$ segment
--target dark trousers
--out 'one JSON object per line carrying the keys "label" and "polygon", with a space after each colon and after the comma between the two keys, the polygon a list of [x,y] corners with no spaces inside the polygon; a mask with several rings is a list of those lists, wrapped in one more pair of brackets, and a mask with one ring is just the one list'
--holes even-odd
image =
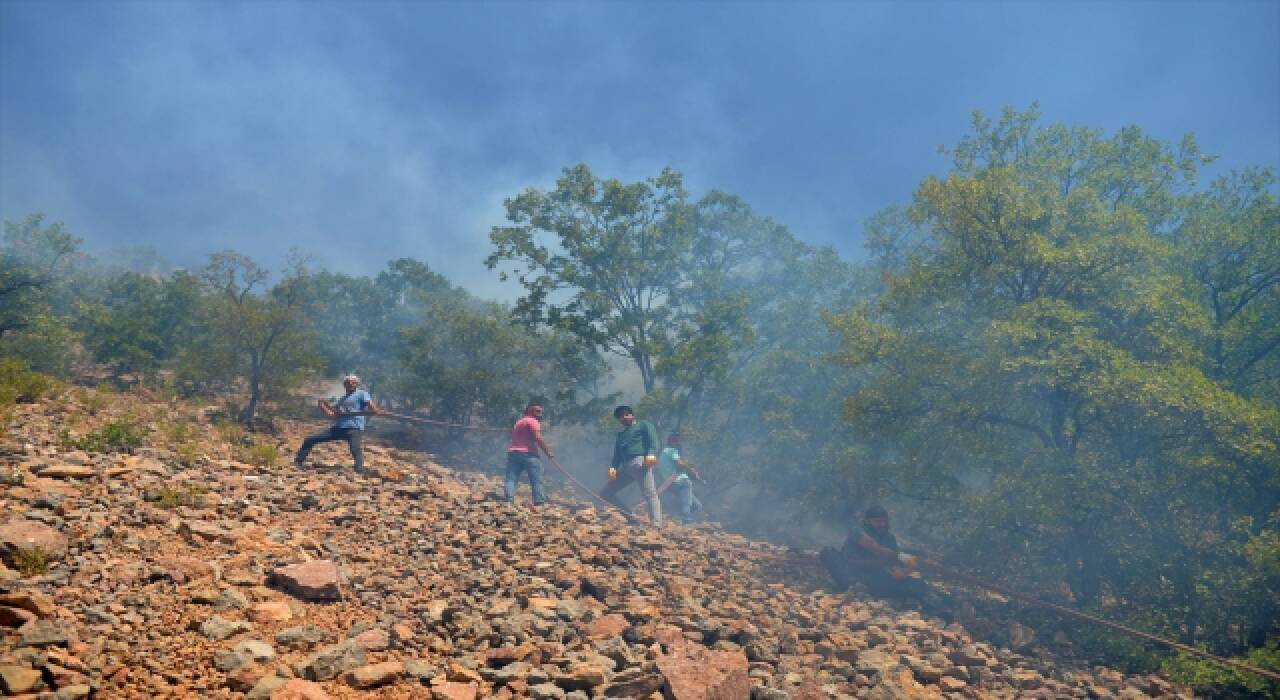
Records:
{"label": "dark trousers", "polygon": [[895,578],[886,566],[873,565],[853,566],[839,550],[827,546],[820,553],[819,557],[833,579],[836,591],[843,591],[853,584],[860,584],[872,595],[883,598],[907,598],[924,600],[930,597],[931,591],[928,585],[921,579],[912,577]]}
{"label": "dark trousers", "polygon": [[321,443],[335,441],[346,441],[349,446],[357,471],[363,471],[364,467],[362,445],[362,439],[363,431],[357,428],[340,428],[335,426],[309,436],[305,438],[294,460],[296,464],[304,461],[313,447]]}
{"label": "dark trousers", "polygon": [[652,468],[644,466],[644,455],[630,457],[617,467],[618,475],[616,479],[609,481],[600,493],[601,497],[629,514],[630,508],[618,500],[618,491],[633,482],[638,482],[649,508],[652,523],[658,526],[662,525],[662,513]]}

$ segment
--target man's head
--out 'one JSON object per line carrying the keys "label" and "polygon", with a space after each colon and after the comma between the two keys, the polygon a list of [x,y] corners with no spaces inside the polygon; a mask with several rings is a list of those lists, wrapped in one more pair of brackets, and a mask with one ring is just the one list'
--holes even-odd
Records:
{"label": "man's head", "polygon": [[878,531],[887,531],[889,528],[889,517],[887,512],[881,505],[871,505],[864,510],[863,517],[863,523],[868,527]]}
{"label": "man's head", "polygon": [[614,411],[614,417],[624,426],[629,427],[636,422],[635,415],[631,407],[626,405],[618,405]]}
{"label": "man's head", "polygon": [[538,402],[530,402],[525,409],[525,415],[540,419],[544,413],[544,406]]}
{"label": "man's head", "polygon": [[343,377],[343,387],[349,392],[353,391],[360,386],[360,380],[358,376],[354,374],[349,374]]}
{"label": "man's head", "polygon": [[674,447],[679,447],[682,441],[682,437],[680,433],[676,432],[672,432],[667,438],[667,445]]}

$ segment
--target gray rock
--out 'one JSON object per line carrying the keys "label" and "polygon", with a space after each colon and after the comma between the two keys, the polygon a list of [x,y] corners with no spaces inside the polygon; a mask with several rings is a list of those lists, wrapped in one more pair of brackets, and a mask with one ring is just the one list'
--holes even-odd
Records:
{"label": "gray rock", "polygon": [[208,638],[219,641],[224,640],[240,633],[251,631],[254,627],[247,622],[230,620],[214,615],[200,625],[200,632]]}
{"label": "gray rock", "polygon": [[84,610],[87,621],[91,624],[104,624],[114,626],[120,625],[120,621],[118,617],[108,612],[100,607],[90,607]]}
{"label": "gray rock", "polygon": [[58,619],[39,619],[27,625],[21,639],[18,644],[19,647],[33,647],[66,646],[71,639],[71,631],[67,624]]}
{"label": "gray rock", "polygon": [[318,681],[330,680],[347,671],[357,668],[366,664],[367,660],[365,649],[359,644],[350,640],[342,643],[323,648],[302,663],[300,675],[307,680]]}
{"label": "gray rock", "polygon": [[84,684],[77,684],[63,687],[58,690],[54,696],[54,700],[81,700],[90,696],[92,692],[91,686]]}
{"label": "gray rock", "polygon": [[566,694],[564,690],[554,683],[542,683],[544,684],[535,685],[528,688],[529,696],[535,700],[562,700]]}
{"label": "gray rock", "polygon": [[255,661],[268,661],[276,657],[276,653],[272,646],[266,642],[261,640],[245,640],[235,646],[234,650],[239,653],[247,656]]}
{"label": "gray rock", "polygon": [[306,625],[286,629],[276,634],[275,639],[277,644],[290,649],[310,648],[320,644],[330,642],[333,638],[329,632],[313,625]]}
{"label": "gray rock", "polygon": [[245,595],[236,589],[229,588],[221,591],[213,603],[214,608],[218,610],[243,610],[249,606],[249,601]]}
{"label": "gray rock", "polygon": [[251,659],[247,655],[231,650],[224,650],[214,655],[213,662],[214,666],[220,671],[226,673],[234,670],[251,663]]}
{"label": "gray rock", "polygon": [[439,675],[439,671],[437,667],[426,661],[419,659],[410,659],[405,662],[405,667],[406,675],[423,682],[427,682]]}
{"label": "gray rock", "polygon": [[268,675],[261,678],[246,695],[246,700],[269,700],[274,691],[285,685],[288,681],[287,679],[276,675]]}

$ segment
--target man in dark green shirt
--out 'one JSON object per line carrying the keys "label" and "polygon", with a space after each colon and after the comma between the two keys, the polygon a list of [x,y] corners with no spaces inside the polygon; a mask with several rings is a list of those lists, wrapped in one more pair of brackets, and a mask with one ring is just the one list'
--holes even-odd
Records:
{"label": "man in dark green shirt", "polygon": [[661,448],[655,428],[649,421],[637,421],[631,406],[619,405],[614,412],[614,416],[624,428],[617,434],[610,472],[611,479],[601,492],[602,497],[628,513],[627,507],[616,498],[620,490],[634,481],[639,482],[650,512],[653,525],[662,526],[661,507],[655,483],[653,468],[657,463],[657,455]]}

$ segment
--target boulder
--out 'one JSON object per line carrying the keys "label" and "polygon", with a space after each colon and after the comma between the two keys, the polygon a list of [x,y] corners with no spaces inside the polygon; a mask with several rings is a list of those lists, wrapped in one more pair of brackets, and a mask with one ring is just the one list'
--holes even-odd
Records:
{"label": "boulder", "polygon": [[315,560],[282,567],[272,571],[269,581],[301,599],[311,601],[334,601],[341,600],[340,575],[336,563],[329,560]]}
{"label": "boulder", "polygon": [[656,661],[656,665],[664,680],[664,695],[671,700],[739,700],[750,696],[751,686],[748,676],[749,661],[741,651],[715,651],[695,647],[686,653],[661,657]]}
{"label": "boulder", "polygon": [[68,540],[61,532],[54,528],[39,522],[27,520],[16,520],[0,525],[0,557],[10,566],[14,565],[14,555],[20,549],[39,548],[49,559],[58,560],[66,556],[68,549]]}

